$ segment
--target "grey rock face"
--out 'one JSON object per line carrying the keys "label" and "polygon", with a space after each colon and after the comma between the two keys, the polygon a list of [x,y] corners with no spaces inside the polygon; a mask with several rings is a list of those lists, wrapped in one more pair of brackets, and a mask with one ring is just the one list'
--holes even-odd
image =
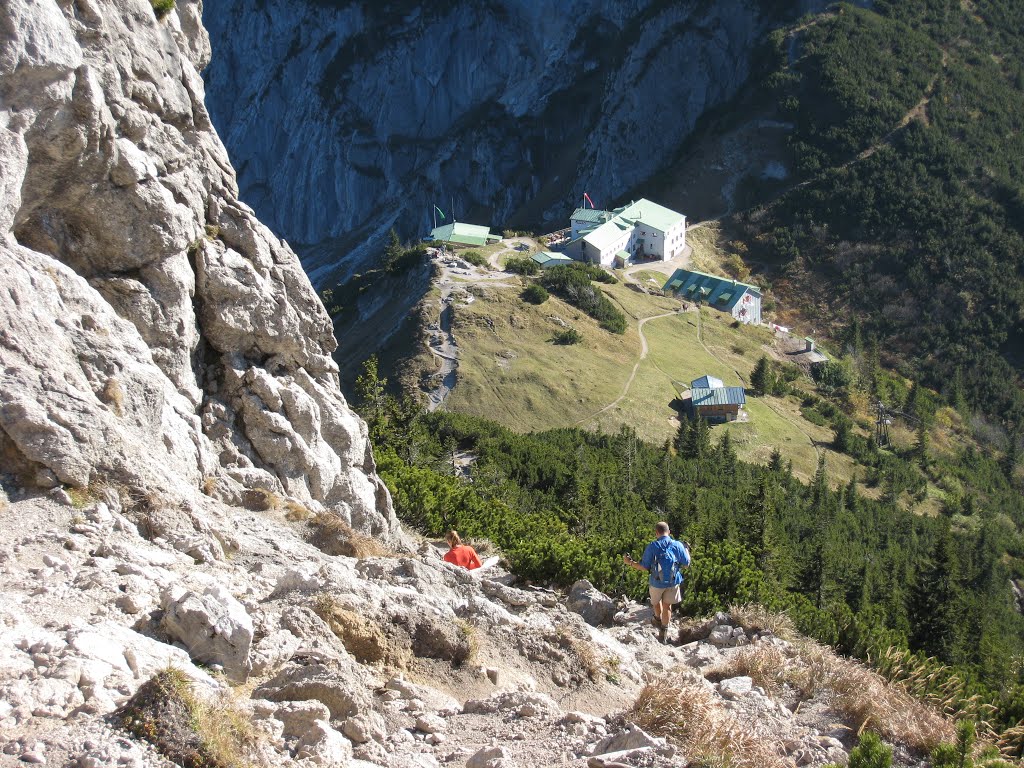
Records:
{"label": "grey rock face", "polygon": [[145,0],[91,0],[77,4],[12,0],[0,6],[0,307],[0,452],[29,485],[38,477],[82,488],[110,484],[159,495],[171,506],[201,501],[200,488],[227,502],[242,503],[250,489],[291,497],[315,511],[332,510],[363,532],[394,539],[400,536],[386,489],[376,476],[365,425],[349,408],[339,391],[331,323],[293,252],[239,202],[234,172],[208,117],[200,72],[211,54],[199,0],[179,0],[176,9],[159,22]]}
{"label": "grey rock face", "polygon": [[586,622],[593,626],[612,625],[616,610],[615,602],[599,591],[587,580],[580,580],[573,585],[568,596],[567,607],[572,611],[581,615]]}
{"label": "grey rock face", "polygon": [[[747,78],[753,50],[770,24],[758,3],[741,0],[669,3],[500,0],[495,3],[418,4],[413,10],[301,0],[208,0],[206,20],[217,43],[210,67],[203,73],[213,102],[213,116],[241,173],[242,195],[276,231],[297,243],[313,244],[336,237],[348,252],[394,225],[411,237],[429,231],[431,205],[454,205],[457,218],[495,224],[544,221],[564,226],[568,213],[586,190],[599,205],[613,202],[652,176],[678,151],[703,113],[731,98]],[[314,282],[335,264],[338,248],[310,249],[303,257]]]}

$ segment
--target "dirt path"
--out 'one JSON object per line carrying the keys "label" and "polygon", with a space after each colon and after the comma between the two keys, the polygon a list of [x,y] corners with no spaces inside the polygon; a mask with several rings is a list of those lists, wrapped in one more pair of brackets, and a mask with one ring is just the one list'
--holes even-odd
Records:
{"label": "dirt path", "polygon": [[496,287],[514,287],[514,283],[506,282],[516,276],[501,269],[497,260],[499,255],[515,250],[516,243],[510,243],[507,247],[491,255],[488,261],[495,271],[489,272],[472,267],[465,269],[447,263],[448,257],[438,257],[439,274],[434,281],[440,291],[439,313],[437,322],[428,328],[428,349],[440,366],[435,376],[439,377],[438,385],[426,392],[428,412],[436,410],[444,404],[456,384],[459,355],[459,348],[453,330],[455,291],[474,285]]}
{"label": "dirt path", "polygon": [[643,331],[643,326],[649,321],[679,314],[679,310],[639,319],[637,328],[641,343],[641,352],[628,378],[620,395],[610,403],[594,413],[576,422],[576,426],[592,420],[618,405],[627,395],[638,371],[640,365],[648,355],[649,347],[646,337]]}
{"label": "dirt path", "polygon": [[[527,237],[521,237],[509,242],[502,250],[492,253],[488,258],[489,265],[495,270],[502,272],[503,270],[499,260],[500,256],[513,251],[517,254],[523,257],[535,250],[540,250],[541,246],[535,239]],[[525,250],[519,247],[519,246],[526,246]]]}
{"label": "dirt path", "polygon": [[442,309],[440,313],[436,331],[431,330],[428,346],[432,355],[440,361],[440,368],[438,372],[440,383],[434,389],[427,392],[427,410],[432,412],[444,403],[456,383],[458,363],[458,348],[452,330],[452,316],[450,289],[447,295],[442,296]]}

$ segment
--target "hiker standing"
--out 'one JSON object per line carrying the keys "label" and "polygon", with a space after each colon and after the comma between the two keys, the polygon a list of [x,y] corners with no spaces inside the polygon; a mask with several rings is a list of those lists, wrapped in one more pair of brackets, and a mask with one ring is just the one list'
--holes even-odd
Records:
{"label": "hiker standing", "polygon": [[448,562],[461,567],[471,570],[480,568],[482,564],[474,548],[468,545],[463,544],[459,535],[455,530],[450,530],[446,535],[446,541],[449,546],[449,551],[444,555],[443,559]]}
{"label": "hiker standing", "polygon": [[654,617],[653,622],[659,630],[659,640],[664,643],[671,618],[671,606],[681,601],[681,587],[683,580],[681,569],[690,567],[690,556],[686,546],[671,537],[668,522],[661,521],[657,523],[654,530],[656,539],[647,545],[639,563],[627,554],[623,556],[624,563],[632,568],[649,573],[649,589]]}

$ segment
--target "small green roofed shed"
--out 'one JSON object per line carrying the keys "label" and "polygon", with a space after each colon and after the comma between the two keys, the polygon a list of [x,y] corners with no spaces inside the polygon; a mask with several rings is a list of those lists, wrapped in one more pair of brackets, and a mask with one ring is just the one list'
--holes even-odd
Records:
{"label": "small green roofed shed", "polygon": [[557,266],[564,266],[573,263],[573,260],[563,254],[544,251],[531,255],[531,259],[539,265],[543,269],[548,269]]}
{"label": "small green roofed shed", "polygon": [[489,227],[459,222],[455,222],[433,229],[431,233],[431,239],[439,241],[464,245],[481,246],[501,238],[497,235],[491,235]]}

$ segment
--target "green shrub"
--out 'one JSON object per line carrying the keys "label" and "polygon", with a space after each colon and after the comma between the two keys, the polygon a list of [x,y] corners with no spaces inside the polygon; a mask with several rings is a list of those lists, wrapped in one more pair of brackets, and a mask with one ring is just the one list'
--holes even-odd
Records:
{"label": "green shrub", "polygon": [[422,263],[427,258],[427,251],[425,246],[421,245],[417,245],[407,249],[402,249],[401,252],[392,258],[388,258],[385,263],[385,269],[390,274],[400,274]]}
{"label": "green shrub", "polygon": [[175,5],[175,0],[150,0],[153,9],[157,19],[162,19],[174,9]]}
{"label": "green shrub", "polygon": [[549,296],[549,292],[539,283],[531,283],[522,293],[522,298],[528,302],[537,305],[541,304],[548,300]]}
{"label": "green shrub", "polygon": [[565,330],[557,332],[554,337],[554,343],[561,345],[573,345],[581,342],[583,337],[576,329],[570,328]]}
{"label": "green shrub", "polygon": [[[892,764],[892,749],[882,743],[880,738],[872,732],[867,732],[862,735],[858,746],[851,750],[848,768],[889,768]],[[831,765],[825,768],[832,768]]]}
{"label": "green shrub", "polygon": [[482,254],[476,251],[468,251],[462,254],[461,253],[461,258],[468,263],[478,267],[487,267],[488,263],[487,258]]}
{"label": "green shrub", "polygon": [[601,277],[605,283],[610,281],[605,278],[615,279],[599,268],[587,264],[575,263],[570,265],[553,267],[542,275],[541,282],[546,288],[598,321],[601,327],[611,332],[621,334],[625,332],[627,325],[625,316],[608,298],[604,293],[593,285],[591,280]]}
{"label": "green shrub", "polygon": [[514,257],[507,260],[505,266],[506,271],[522,275],[535,275],[540,271],[540,267],[536,262],[528,258]]}

